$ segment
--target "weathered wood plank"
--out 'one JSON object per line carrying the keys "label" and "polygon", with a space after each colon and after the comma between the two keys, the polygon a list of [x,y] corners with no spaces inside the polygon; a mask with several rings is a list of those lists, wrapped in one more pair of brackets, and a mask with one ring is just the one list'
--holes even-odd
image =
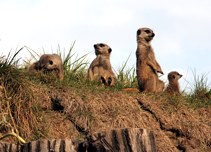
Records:
{"label": "weathered wood plank", "polygon": [[96,152],[100,151],[105,152],[156,152],[156,147],[154,135],[152,131],[149,131],[145,129],[135,128],[129,128],[127,129],[119,129],[111,130],[99,133],[92,134],[87,140],[86,142],[82,142],[78,147],[78,151],[82,152],[87,150],[89,152]]}
{"label": "weathered wood plank", "polygon": [[0,152],[76,152],[75,147],[70,139],[64,139],[66,140],[60,139],[53,139],[49,140],[45,139],[39,139],[41,140],[32,141],[22,145],[18,144],[12,144],[8,143],[0,142]]}
{"label": "weathered wood plank", "polygon": [[85,141],[74,145],[70,139],[50,139],[52,140],[43,139],[32,141],[23,145],[17,144],[12,144],[8,143],[0,142],[0,152],[77,152],[75,151],[82,152],[156,152],[156,147],[155,140],[153,132],[145,129],[135,128],[128,128],[124,129],[118,129],[106,131],[89,135]]}

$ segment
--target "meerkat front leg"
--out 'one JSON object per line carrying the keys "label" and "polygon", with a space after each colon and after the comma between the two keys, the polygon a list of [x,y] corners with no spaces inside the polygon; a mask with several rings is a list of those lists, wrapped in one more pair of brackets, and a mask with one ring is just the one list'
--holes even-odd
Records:
{"label": "meerkat front leg", "polygon": [[147,61],[147,65],[149,65],[155,72],[159,73],[164,74],[160,66],[158,66],[151,61]]}

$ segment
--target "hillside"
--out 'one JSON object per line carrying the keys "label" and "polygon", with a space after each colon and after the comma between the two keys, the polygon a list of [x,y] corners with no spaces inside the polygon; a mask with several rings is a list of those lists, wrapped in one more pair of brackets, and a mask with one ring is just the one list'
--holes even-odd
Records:
{"label": "hillside", "polygon": [[[167,96],[163,94],[147,94],[130,91],[122,91],[122,88],[108,88],[96,83],[92,83],[85,80],[79,79],[80,73],[70,77],[65,77],[65,80],[60,82],[50,75],[37,74],[36,76],[29,75],[25,69],[18,69],[12,66],[5,66],[1,65],[0,78],[0,132],[2,136],[13,131],[26,141],[36,140],[42,138],[52,139],[53,138],[70,138],[73,140],[83,140],[86,133],[91,133],[118,128],[143,128],[154,131],[156,143],[158,152],[194,151],[207,152],[211,151],[211,104],[210,91],[199,96],[194,96],[186,95],[180,97],[176,96]],[[0,141],[11,142],[18,142],[17,138],[13,137],[5,137]]]}

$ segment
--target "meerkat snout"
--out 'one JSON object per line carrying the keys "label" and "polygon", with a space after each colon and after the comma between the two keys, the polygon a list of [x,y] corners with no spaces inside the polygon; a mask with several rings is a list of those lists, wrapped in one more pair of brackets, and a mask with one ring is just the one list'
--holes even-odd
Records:
{"label": "meerkat snout", "polygon": [[[177,74],[177,75],[179,79],[184,75],[182,75],[178,73]],[[176,76],[173,76],[174,79],[176,79]]]}
{"label": "meerkat snout", "polygon": [[171,71],[168,75],[168,80],[173,80],[171,81],[175,80],[179,80],[183,75],[178,73],[179,72],[174,71],[172,73]]}
{"label": "meerkat snout", "polygon": [[145,30],[144,32],[148,34],[150,37],[154,37],[155,35],[153,31],[149,30]]}

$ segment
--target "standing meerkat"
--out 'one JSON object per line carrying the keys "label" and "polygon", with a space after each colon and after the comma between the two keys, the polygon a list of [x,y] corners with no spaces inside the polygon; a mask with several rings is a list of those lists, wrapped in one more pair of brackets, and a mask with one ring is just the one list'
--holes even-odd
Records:
{"label": "standing meerkat", "polygon": [[164,92],[170,94],[174,94],[178,95],[182,94],[180,92],[180,88],[178,80],[183,76],[184,75],[182,75],[175,71],[173,71],[168,74],[168,79],[169,83],[167,87]]}
{"label": "standing meerkat", "polygon": [[110,61],[110,55],[112,51],[112,50],[107,44],[101,43],[97,43],[99,44],[94,44],[94,46],[96,57],[92,62],[88,70],[88,79],[92,81],[95,80],[95,81],[99,81],[103,83],[108,86],[114,86],[116,81],[116,77],[113,71],[112,72],[112,67]]}
{"label": "standing meerkat", "polygon": [[31,73],[32,73],[36,72],[41,71],[45,73],[51,72],[55,74],[57,78],[60,78],[58,79],[63,80],[64,76],[64,72],[62,60],[60,56],[56,54],[44,54],[40,57],[39,61],[38,61],[34,63],[30,66],[28,71]]}
{"label": "standing meerkat", "polygon": [[160,80],[159,79],[157,73],[159,73],[163,74],[163,72],[159,64],[156,60],[153,49],[150,43],[153,38],[155,35],[153,31],[151,29],[147,28],[141,28],[137,30],[137,42],[136,59],[137,57],[136,66],[136,70],[138,83],[140,92],[146,91],[147,92],[162,92],[164,88],[164,82]]}

